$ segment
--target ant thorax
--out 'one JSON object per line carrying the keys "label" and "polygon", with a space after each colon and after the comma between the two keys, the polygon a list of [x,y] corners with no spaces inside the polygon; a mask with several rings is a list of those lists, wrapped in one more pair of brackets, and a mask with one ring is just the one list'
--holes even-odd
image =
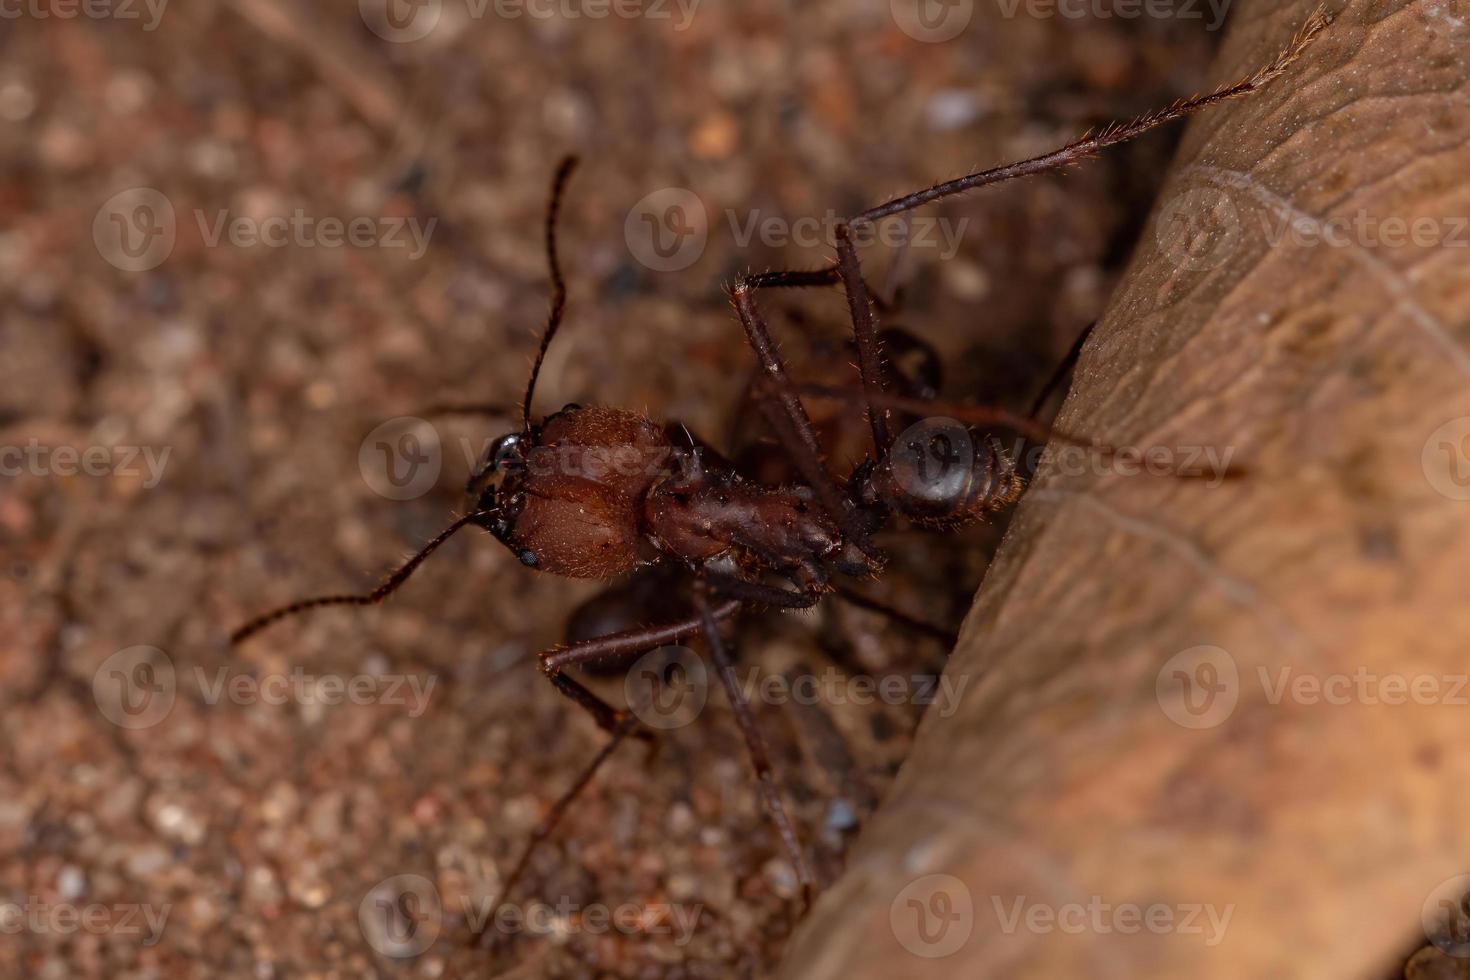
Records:
{"label": "ant thorax", "polygon": [[775,487],[747,481],[734,472],[702,465],[696,449],[691,455],[693,464],[652,486],[643,509],[647,533],[664,556],[695,565],[734,554],[743,566],[781,572],[822,566],[843,549],[845,542],[840,529],[813,501],[810,489],[800,486]]}

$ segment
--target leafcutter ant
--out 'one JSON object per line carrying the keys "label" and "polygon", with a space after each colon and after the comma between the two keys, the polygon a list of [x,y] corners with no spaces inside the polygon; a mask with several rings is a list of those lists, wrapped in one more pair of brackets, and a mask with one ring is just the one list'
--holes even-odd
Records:
{"label": "leafcutter ant", "polygon": [[[545,815],[503,885],[501,901],[515,886],[535,845],[543,840],[617,746],[629,736],[651,737],[634,712],[611,705],[567,672],[572,666],[625,661],[638,654],[701,635],[742,733],[769,818],[809,901],[815,883],[782,802],[761,732],[736,680],[721,624],[751,609],[805,610],[836,591],[881,609],[882,604],[851,591],[851,582],[878,578],[886,560],[874,537],[896,516],[921,527],[946,530],[978,522],[1018,498],[1023,484],[1011,459],[973,426],[1004,425],[1036,439],[1076,443],[1107,454],[1109,447],[1072,438],[1005,411],[919,399],[895,389],[852,229],[981,187],[1074,164],[1095,152],[1206,107],[1254,92],[1281,75],[1329,21],[1319,11],[1275,61],[1245,80],[1078,139],[1050,153],[950,180],[871,208],[836,227],[836,262],[826,269],[742,274],[730,288],[730,299],[759,367],[751,395],[801,481],[772,485],[751,478],[694,437],[631,411],[571,404],[537,422],[533,411],[537,377],[566,310],[566,291],[555,246],[557,213],[576,160],[567,158],[556,171],[546,223],[547,256],[553,293],[548,320],[519,408],[520,426],[496,441],[468,485],[475,504],[370,593],[306,598],[252,619],[232,632],[235,644],[286,617],[326,605],[375,605],[394,592],[443,543],[466,526],[488,531],[528,567],[564,577],[612,580],[656,565],[675,570],[694,583],[686,609],[660,625],[622,630],[565,644],[539,653],[539,666],[557,690],[589,713],[610,738]],[[762,289],[839,286],[845,291],[856,353],[859,388],[800,384],[790,377],[755,300]],[[802,397],[851,400],[866,410],[872,453],[842,479],[831,472]],[[923,421],[896,438],[895,422],[904,415],[953,417]]]}

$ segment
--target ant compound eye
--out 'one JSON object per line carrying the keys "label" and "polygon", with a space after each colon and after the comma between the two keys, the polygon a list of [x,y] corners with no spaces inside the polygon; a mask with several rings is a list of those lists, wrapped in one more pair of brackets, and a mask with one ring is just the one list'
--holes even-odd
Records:
{"label": "ant compound eye", "polygon": [[528,567],[536,567],[538,563],[537,555],[532,551],[528,549],[518,553],[518,558],[522,564]]}
{"label": "ant compound eye", "polygon": [[970,486],[975,458],[973,442],[967,429],[960,422],[946,418],[931,418],[919,422],[905,430],[893,444],[888,462],[894,488],[904,496],[921,503],[956,507],[964,505]]}
{"label": "ant compound eye", "polygon": [[490,455],[492,470],[499,470],[509,463],[520,460],[521,454],[521,449],[525,437],[519,433],[514,433],[503,436],[495,441],[491,446]]}

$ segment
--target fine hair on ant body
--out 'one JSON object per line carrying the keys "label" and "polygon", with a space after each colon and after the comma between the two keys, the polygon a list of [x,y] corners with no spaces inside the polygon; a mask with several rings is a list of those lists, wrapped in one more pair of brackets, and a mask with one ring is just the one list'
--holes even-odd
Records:
{"label": "fine hair on ant body", "polygon": [[[776,485],[754,481],[678,426],[662,427],[643,415],[617,409],[569,405],[536,423],[532,410],[538,375],[565,313],[566,291],[556,247],[557,215],[576,159],[565,159],[555,173],[546,220],[546,250],[553,292],[549,315],[519,408],[520,428],[496,440],[468,483],[475,504],[369,593],[302,599],[252,619],[230,634],[235,645],[285,617],[327,605],[375,605],[390,595],[447,539],[471,524],[492,534],[527,566],[568,578],[615,579],[658,564],[682,570],[694,583],[687,615],[657,625],[614,632],[553,647],[537,655],[540,667],[557,690],[588,712],[609,739],[535,828],[502,888],[497,907],[515,887],[535,846],[549,835],[569,806],[626,737],[653,738],[633,711],[614,707],[568,673],[570,667],[615,662],[701,635],[746,744],[763,804],[809,903],[815,883],[781,799],[761,732],[736,678],[721,624],[752,608],[806,610],[831,593],[905,620],[906,616],[852,590],[849,581],[877,578],[886,560],[873,538],[896,516],[922,527],[949,530],[978,522],[1018,499],[1023,483],[1008,455],[969,426],[1002,425],[1036,439],[1058,439],[1108,454],[1109,447],[1069,437],[1006,410],[915,399],[897,391],[854,242],[854,229],[978,187],[1069,166],[1102,149],[1214,104],[1255,92],[1282,74],[1329,22],[1319,10],[1278,58],[1249,78],[1076,140],[1050,153],[960,177],[886,202],[836,225],[836,263],[822,270],[746,273],[729,288],[731,301],[760,369],[751,395],[802,482]],[[857,357],[858,389],[799,384],[790,377],[755,300],[760,289],[837,286],[844,288]],[[866,410],[872,453],[841,480],[830,471],[802,396],[854,401]],[[929,419],[895,439],[895,422],[903,413],[946,414],[959,421]]]}

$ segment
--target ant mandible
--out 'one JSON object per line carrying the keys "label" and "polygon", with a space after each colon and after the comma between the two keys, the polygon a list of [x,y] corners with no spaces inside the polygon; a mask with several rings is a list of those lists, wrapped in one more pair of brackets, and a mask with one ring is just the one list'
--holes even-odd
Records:
{"label": "ant mandible", "polygon": [[[291,615],[322,606],[377,604],[395,591],[442,544],[467,525],[485,529],[530,567],[569,578],[613,579],[659,563],[683,567],[695,580],[690,615],[661,625],[626,630],[551,648],[537,655],[541,668],[558,691],[586,710],[610,738],[543,818],[501,889],[502,902],[517,883],[535,846],[548,836],[571,803],[625,737],[652,738],[632,711],[615,708],[566,672],[571,667],[625,659],[702,634],[744,739],[766,810],[809,903],[814,882],[776,787],[765,743],[738,684],[720,624],[751,608],[808,609],[847,580],[877,577],[885,561],[873,538],[895,514],[923,527],[949,529],[975,523],[1016,500],[1023,486],[1014,466],[999,446],[960,426],[956,437],[970,440],[970,452],[952,453],[944,432],[894,441],[894,412],[944,412],[969,425],[1001,424],[1033,437],[1079,443],[1105,453],[1109,447],[1069,437],[1004,410],[908,398],[892,391],[877,321],[853,240],[853,229],[974,188],[1072,165],[1095,152],[1206,107],[1254,92],[1281,75],[1330,21],[1319,9],[1278,58],[1249,78],[1074,141],[1048,154],[970,174],[878,205],[836,226],[836,264],[822,270],[769,272],[740,275],[730,289],[731,300],[761,370],[751,394],[804,483],[774,486],[750,480],[693,437],[674,435],[644,416],[624,410],[570,405],[535,424],[532,413],[537,378],[565,312],[566,290],[555,247],[557,214],[576,159],[564,159],[555,174],[546,220],[546,251],[554,297],[520,407],[521,427],[495,441],[468,484],[476,506],[439,533],[377,588],[362,595],[331,595],[301,600],[254,618],[231,633],[232,645]],[[859,390],[792,382],[754,299],[760,289],[838,286],[845,291],[857,355]],[[855,400],[867,410],[873,453],[840,482],[829,469],[801,396]]]}

